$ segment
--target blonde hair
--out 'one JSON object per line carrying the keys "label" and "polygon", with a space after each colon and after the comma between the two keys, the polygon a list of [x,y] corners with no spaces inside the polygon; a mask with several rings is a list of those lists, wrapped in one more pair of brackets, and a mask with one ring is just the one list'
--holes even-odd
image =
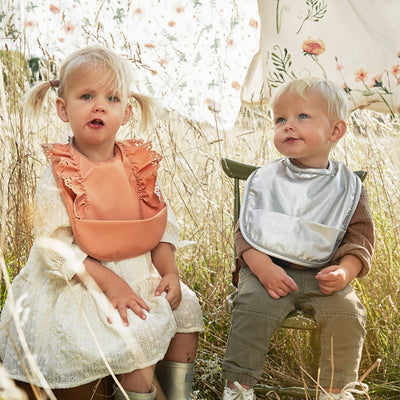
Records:
{"label": "blonde hair", "polygon": [[348,100],[345,90],[335,83],[329,80],[313,77],[303,77],[305,78],[300,78],[287,82],[278,88],[274,93],[269,104],[273,107],[282,95],[286,93],[292,93],[298,95],[304,99],[307,99],[307,92],[312,91],[321,95],[325,100],[327,104],[327,113],[330,118],[346,120],[347,118],[349,109]]}
{"label": "blonde hair", "polygon": [[24,104],[27,108],[32,110],[36,115],[40,112],[45,97],[50,87],[58,87],[58,97],[65,99],[68,91],[68,85],[76,74],[85,73],[95,68],[104,68],[107,72],[103,78],[99,85],[106,84],[114,88],[115,93],[118,93],[123,101],[127,101],[132,96],[138,103],[141,110],[141,124],[140,129],[144,130],[148,129],[153,118],[154,110],[156,104],[155,100],[148,96],[136,93],[130,91],[130,87],[134,79],[133,71],[130,64],[124,59],[105,47],[93,46],[77,50],[71,54],[66,58],[61,66],[58,79],[52,81],[42,82],[31,88],[26,94],[24,100]]}

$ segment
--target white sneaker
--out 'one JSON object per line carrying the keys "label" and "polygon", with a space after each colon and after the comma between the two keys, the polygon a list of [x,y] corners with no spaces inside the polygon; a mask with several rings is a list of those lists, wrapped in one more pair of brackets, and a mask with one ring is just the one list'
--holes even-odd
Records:
{"label": "white sneaker", "polygon": [[[368,391],[368,387],[366,384],[362,383],[354,382],[350,382],[352,383],[347,384],[341,391],[340,393],[328,395],[327,393],[320,393],[318,397],[319,400],[355,400],[353,394],[362,394],[366,395]],[[359,390],[355,389],[356,386],[360,386],[364,390]]]}
{"label": "white sneaker", "polygon": [[254,394],[254,389],[252,388],[246,389],[241,385],[237,382],[234,382],[236,388],[232,389],[227,386],[225,386],[223,394],[223,400],[256,400],[256,398]]}

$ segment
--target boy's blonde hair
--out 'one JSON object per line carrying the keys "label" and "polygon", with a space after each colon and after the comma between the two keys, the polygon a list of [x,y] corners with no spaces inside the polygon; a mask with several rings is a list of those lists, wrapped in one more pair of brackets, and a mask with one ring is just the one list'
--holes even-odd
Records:
{"label": "boy's blonde hair", "polygon": [[103,68],[106,72],[102,80],[98,84],[98,86],[107,85],[114,89],[114,93],[118,93],[122,101],[127,102],[129,97],[133,97],[138,102],[141,109],[142,118],[141,123],[141,129],[144,130],[148,128],[152,119],[155,102],[153,99],[147,96],[131,92],[130,87],[133,82],[134,77],[132,68],[128,61],[117,55],[112,51],[104,47],[95,46],[80,49],[69,55],[65,60],[61,66],[58,79],[40,83],[29,90],[25,96],[24,104],[36,114],[39,114],[46,94],[50,87],[58,87],[58,97],[65,99],[68,92],[68,85],[76,74],[86,73],[95,68]]}
{"label": "boy's blonde hair", "polygon": [[335,83],[329,80],[313,77],[303,77],[305,78],[300,78],[287,82],[278,88],[274,93],[269,104],[273,107],[282,95],[289,92],[297,95],[307,100],[307,91],[313,91],[321,95],[326,100],[327,106],[327,112],[329,117],[335,119],[340,119],[346,121],[349,109],[348,100],[345,90]]}

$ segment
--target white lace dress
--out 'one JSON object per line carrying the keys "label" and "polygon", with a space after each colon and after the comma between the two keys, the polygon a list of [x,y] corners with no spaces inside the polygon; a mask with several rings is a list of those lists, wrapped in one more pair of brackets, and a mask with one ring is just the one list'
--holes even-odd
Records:
{"label": "white lace dress", "polygon": [[[13,317],[18,318],[28,347],[34,358],[36,364],[51,388],[68,388],[84,384],[110,374],[104,363],[103,356],[115,374],[125,373],[152,365],[163,358],[172,337],[178,332],[197,332],[203,329],[201,310],[195,294],[182,283],[182,302],[176,310],[172,311],[164,295],[156,297],[154,293],[160,278],[151,261],[150,253],[137,257],[116,262],[103,263],[128,282],[136,293],[146,301],[150,309],[146,320],[142,320],[128,309],[129,327],[124,327],[118,313],[114,309],[112,325],[106,321],[111,307],[101,292],[91,291],[72,277],[76,272],[70,256],[80,263],[88,256],[75,244],[67,212],[54,178],[49,166],[39,181],[36,195],[34,228],[35,238],[47,237],[52,239],[46,241],[35,239],[27,264],[13,281],[11,291],[15,300],[15,308],[9,294],[2,312],[0,326],[0,358],[12,378],[42,386],[24,354]],[[168,223],[162,241],[176,244],[178,237],[177,226],[172,212],[168,208]]]}

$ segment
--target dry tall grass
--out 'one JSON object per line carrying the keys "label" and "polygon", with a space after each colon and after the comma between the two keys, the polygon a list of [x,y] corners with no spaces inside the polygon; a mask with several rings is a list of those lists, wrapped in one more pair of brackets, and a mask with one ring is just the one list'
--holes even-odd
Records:
{"label": "dry tall grass", "polygon": [[[153,141],[155,147],[163,156],[161,179],[163,188],[177,216],[181,229],[181,238],[195,243],[179,250],[177,255],[183,279],[197,292],[203,308],[206,331],[202,336],[199,350],[196,386],[198,399],[219,399],[222,389],[219,372],[229,325],[229,317],[225,312],[224,301],[230,280],[230,270],[233,263],[233,228],[232,224],[233,184],[224,174],[220,166],[220,158],[225,157],[260,165],[278,156],[271,142],[272,127],[268,111],[262,109],[243,110],[234,128],[228,132],[187,120],[172,112],[162,111],[152,134],[145,138]],[[360,110],[353,114],[349,124],[349,132],[335,150],[334,158],[345,162],[350,168],[368,170],[368,176],[365,183],[368,190],[376,228],[376,252],[372,271],[366,279],[354,283],[368,311],[368,331],[361,371],[366,371],[379,356],[383,360],[380,369],[372,371],[365,381],[372,385],[371,399],[399,399],[400,383],[399,379],[400,323],[399,311],[400,265],[399,255],[400,233],[400,119]],[[39,121],[35,122],[21,110],[21,97],[28,84],[23,56],[5,50],[0,58],[3,77],[0,81],[0,141],[3,151],[0,155],[1,224],[0,245],[11,280],[24,265],[32,242],[32,205],[36,181],[46,164],[38,144],[45,141],[65,141],[67,130],[55,115],[51,97]],[[270,383],[288,382],[297,384],[302,382],[302,368],[309,371],[310,357],[307,335],[294,332],[279,332],[274,339],[264,378]],[[135,136],[137,120],[133,119],[130,125],[121,130],[120,138]],[[3,298],[6,285],[2,284],[1,288]]]}

